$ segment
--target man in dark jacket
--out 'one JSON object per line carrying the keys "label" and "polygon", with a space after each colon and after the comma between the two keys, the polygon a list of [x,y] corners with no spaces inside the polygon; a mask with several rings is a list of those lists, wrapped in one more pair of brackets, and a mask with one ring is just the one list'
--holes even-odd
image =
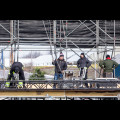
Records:
{"label": "man in dark jacket", "polygon": [[[60,55],[58,59],[52,62],[53,65],[55,65],[55,71],[54,80],[63,79],[63,74],[65,69],[66,71],[67,67],[67,64],[65,60],[64,61],[64,56],[61,52]],[[55,86],[54,87],[55,89]]]}
{"label": "man in dark jacket", "polygon": [[113,77],[113,71],[118,65],[118,63],[112,60],[111,61],[110,55],[107,55],[106,58],[106,60],[100,62],[99,65],[102,69],[103,67],[103,77]]}
{"label": "man in dark jacket", "polygon": [[83,73],[83,69],[86,69],[85,80],[87,79],[88,68],[91,66],[91,62],[85,57],[84,53],[81,53],[80,58],[77,62],[77,67],[80,68],[81,68],[80,75],[80,77]]}
{"label": "man in dark jacket", "polygon": [[[16,80],[15,75],[16,74],[18,74],[19,77],[18,80],[25,80],[24,71],[23,70],[23,66],[21,62],[14,62],[11,67],[10,72],[8,76],[8,80],[7,78],[8,81],[12,80]],[[6,82],[6,87],[9,87],[13,85],[12,83],[10,86],[10,82]],[[18,84],[20,87],[23,86],[24,83],[22,82],[18,82]]]}

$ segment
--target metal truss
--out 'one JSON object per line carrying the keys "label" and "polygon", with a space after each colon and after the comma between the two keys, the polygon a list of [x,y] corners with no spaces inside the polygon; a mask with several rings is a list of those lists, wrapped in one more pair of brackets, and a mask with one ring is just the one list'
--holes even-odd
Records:
{"label": "metal truss", "polygon": [[[35,90],[33,89],[42,90],[85,90],[89,91],[93,90],[97,91],[102,90],[111,91],[116,90],[120,90],[120,80],[114,79],[113,80],[109,79],[105,80],[106,79],[103,79],[99,80],[55,80],[57,81],[53,80],[44,80],[24,81],[24,87],[20,88],[18,86],[18,81],[11,81],[9,82],[13,84],[14,85],[9,88],[7,88],[6,89],[5,84],[7,81],[0,81],[0,90]],[[53,87],[55,84],[56,88]]]}

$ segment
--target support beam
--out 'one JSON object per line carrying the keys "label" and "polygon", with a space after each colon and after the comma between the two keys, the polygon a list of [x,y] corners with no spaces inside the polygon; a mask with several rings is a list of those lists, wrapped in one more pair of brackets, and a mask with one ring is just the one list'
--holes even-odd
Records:
{"label": "support beam", "polygon": [[97,61],[99,61],[99,50],[98,45],[99,47],[99,20],[96,20],[96,25],[97,23],[96,28],[96,42],[97,54]]}
{"label": "support beam", "polygon": [[115,44],[116,40],[116,36],[115,34],[116,32],[116,28],[115,24],[116,24],[114,19],[114,59],[115,57],[115,48],[116,42]]}
{"label": "support beam", "polygon": [[10,59],[10,65],[14,64],[13,63],[13,20],[10,20],[10,34],[11,32],[10,37],[11,48]]}
{"label": "support beam", "polygon": [[66,61],[67,63],[67,59],[68,55],[67,52],[68,46],[67,35],[66,37],[67,31],[67,19],[66,21],[66,28],[65,32],[66,40]]}
{"label": "support beam", "polygon": [[17,40],[18,38],[17,47],[17,63],[19,60],[19,19],[17,22]]}
{"label": "support beam", "polygon": [[57,60],[56,47],[56,20],[53,20],[53,35],[54,47],[54,51],[55,57]]}
{"label": "support beam", "polygon": [[[16,60],[16,40],[18,39],[13,39],[14,41],[14,63]],[[14,25],[13,23],[14,27],[14,36],[16,36],[16,20],[14,20]]]}
{"label": "support beam", "polygon": [[[107,43],[106,45],[107,39],[106,38],[106,34],[105,35],[105,49],[103,59],[104,60],[107,54]],[[107,32],[107,21],[105,19],[105,33],[108,33]]]}
{"label": "support beam", "polygon": [[3,48],[1,51],[1,69],[4,69],[4,59],[3,52]]}

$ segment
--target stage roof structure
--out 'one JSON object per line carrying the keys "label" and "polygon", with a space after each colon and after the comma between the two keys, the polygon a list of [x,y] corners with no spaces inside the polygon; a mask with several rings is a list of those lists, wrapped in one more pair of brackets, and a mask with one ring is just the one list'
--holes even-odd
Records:
{"label": "stage roof structure", "polygon": [[[77,47],[73,44],[75,43],[78,47],[83,48],[90,48],[100,46],[105,46],[105,45],[109,46],[113,46],[115,41],[115,45],[118,46],[120,45],[120,20],[74,20],[56,20],[56,45],[58,47],[66,47],[66,39],[67,41],[67,45],[71,47],[71,48],[75,48]],[[18,31],[19,33],[19,43],[20,45],[45,44],[50,44],[50,40],[49,42],[50,39],[53,45],[54,45],[54,28],[53,21],[55,20],[19,20],[19,22],[18,24],[18,20],[13,20],[13,34],[14,34],[13,38],[14,42],[12,43],[18,42]],[[10,20],[0,20],[0,44],[3,45],[9,45],[10,41],[10,24],[11,26]],[[14,37],[15,35],[16,37],[16,38]]]}

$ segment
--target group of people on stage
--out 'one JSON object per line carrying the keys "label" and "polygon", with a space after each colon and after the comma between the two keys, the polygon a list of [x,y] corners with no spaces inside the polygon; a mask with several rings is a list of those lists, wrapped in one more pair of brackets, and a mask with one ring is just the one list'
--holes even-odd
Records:
{"label": "group of people on stage", "polygon": [[[59,58],[53,61],[52,62],[52,63],[55,67],[55,71],[54,80],[63,79],[63,75],[65,70],[67,70],[67,62],[65,61],[63,53],[60,53],[60,54]],[[113,77],[112,74],[114,69],[118,66],[118,63],[112,60],[111,59],[109,55],[107,55],[106,58],[106,60],[100,62],[99,65],[103,70],[103,77],[107,77],[108,73],[111,73],[108,75],[111,75],[110,77]],[[19,75],[19,79],[21,80],[25,80],[24,72],[22,68],[23,68],[23,67],[22,63],[18,62],[14,62],[12,66],[11,67],[10,72],[8,76],[8,82],[6,82],[6,86],[8,87],[10,86],[10,82],[9,81],[13,78],[13,74],[16,73],[20,74]],[[84,80],[88,79],[87,78],[88,69],[91,65],[92,63],[86,58],[84,53],[82,53],[80,54],[80,58],[77,62],[77,66],[80,70],[80,76],[84,75],[83,74],[83,70],[85,69],[86,70]],[[21,81],[20,84],[21,86]]]}
{"label": "group of people on stage", "polygon": [[[65,71],[67,68],[67,64],[65,60],[64,61],[64,57],[63,53],[61,53],[58,59],[52,62],[53,65],[55,65],[55,71],[54,80],[60,79],[63,78],[64,69]],[[81,68],[80,75],[80,77],[83,73],[83,69],[86,69],[85,78],[86,80],[87,78],[88,69],[91,65],[91,62],[85,57],[84,53],[81,53],[80,58],[77,62],[77,67],[80,68]]]}
{"label": "group of people on stage", "polygon": [[[64,55],[61,53],[58,59],[52,62],[53,65],[55,65],[55,71],[54,80],[56,80],[60,78],[63,78],[64,69],[65,71],[67,68],[67,64],[65,60],[64,59]],[[111,61],[110,55],[107,55],[106,58],[106,60],[100,62],[99,65],[103,70],[103,77],[107,77],[105,76],[109,73],[112,73],[109,75],[112,75],[114,69],[118,66],[118,63],[112,60]],[[77,67],[82,69],[80,71],[80,77],[83,73],[83,70],[86,69],[85,78],[84,78],[86,81],[87,77],[88,69],[91,65],[91,62],[86,58],[84,53],[81,53],[80,56],[80,58],[77,62]],[[114,76],[110,76],[112,77]]]}

